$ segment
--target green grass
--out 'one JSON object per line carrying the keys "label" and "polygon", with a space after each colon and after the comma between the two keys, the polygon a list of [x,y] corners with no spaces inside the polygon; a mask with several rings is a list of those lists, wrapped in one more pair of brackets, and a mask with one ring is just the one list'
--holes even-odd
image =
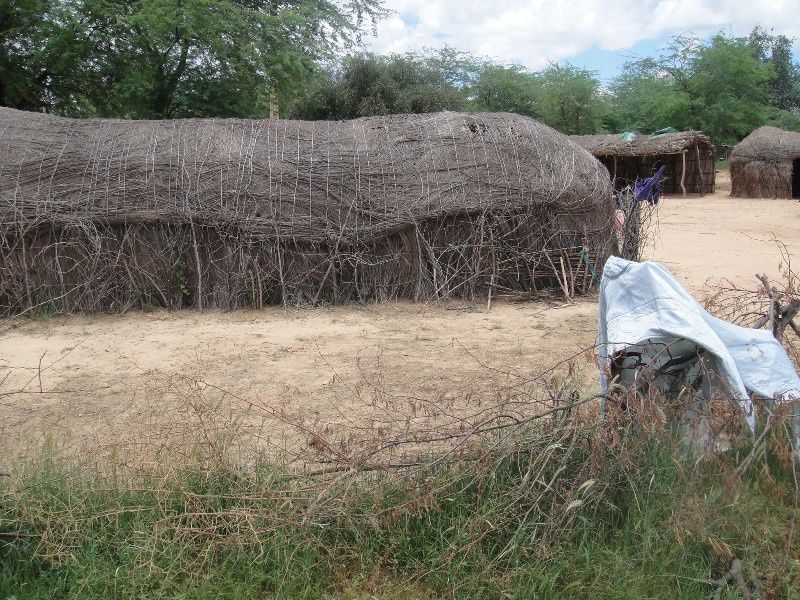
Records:
{"label": "green grass", "polygon": [[[798,597],[798,547],[787,547],[796,494],[791,476],[774,461],[740,481],[731,476],[734,457],[696,462],[682,456],[668,444],[652,439],[603,456],[601,467],[590,472],[597,453],[583,445],[558,475],[570,483],[592,476],[594,483],[576,493],[573,483],[555,484],[550,492],[534,479],[524,480],[529,458],[522,453],[508,457],[476,477],[466,477],[454,467],[412,476],[364,476],[349,483],[344,501],[337,488],[334,501],[315,511],[318,489],[266,464],[246,471],[224,466],[200,468],[193,464],[169,475],[122,477],[113,469],[86,471],[47,456],[23,466],[0,494],[0,530],[32,536],[0,542],[0,598],[368,598],[710,598],[715,589],[705,582],[726,572],[734,556],[755,570],[773,597]],[[564,508],[565,498],[583,498],[572,508]],[[544,490],[545,500],[537,504],[531,499]],[[544,470],[542,481],[554,474]]]}

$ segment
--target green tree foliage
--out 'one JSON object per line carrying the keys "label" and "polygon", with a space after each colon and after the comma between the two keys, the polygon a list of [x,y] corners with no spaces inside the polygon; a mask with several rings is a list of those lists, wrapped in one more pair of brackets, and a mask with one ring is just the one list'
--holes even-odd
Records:
{"label": "green tree foliage", "polygon": [[52,3],[47,0],[0,0],[0,105],[32,110],[39,110],[43,107],[45,91],[50,73],[48,55],[44,48],[54,33],[50,24]]}
{"label": "green tree foliage", "polygon": [[267,114],[270,103],[290,94],[299,81],[316,71],[318,61],[355,45],[366,26],[384,14],[380,0],[36,0],[26,3],[4,0],[0,10],[2,29],[4,104],[22,106],[18,98],[32,98],[26,106],[51,109],[66,114],[93,114],[108,116],[164,118],[182,116],[257,116]]}
{"label": "green tree foliage", "polygon": [[289,114],[295,118],[316,119],[345,119],[376,115],[432,112],[444,110],[463,110],[468,103],[462,91],[448,76],[440,61],[410,54],[402,55],[380,56],[372,54],[361,54],[344,59],[341,63],[322,73],[310,84],[305,94],[290,107]]}
{"label": "green tree foliage", "polygon": [[656,61],[650,58],[626,64],[621,75],[612,84],[612,129],[616,131],[628,131],[651,132],[670,126],[681,128],[685,127],[690,101],[688,92],[677,87],[672,76],[660,69]]}
{"label": "green tree foliage", "polygon": [[164,118],[200,114],[228,115],[235,114],[251,114],[257,111],[260,68],[253,42],[247,34],[249,27],[246,10],[229,0],[106,0],[102,2],[86,1],[75,7],[73,18],[86,24],[92,38],[87,61],[92,67],[88,72],[89,84],[81,91],[93,111],[102,116],[120,115],[126,117]]}
{"label": "green tree foliage", "polygon": [[614,113],[612,121],[620,128],[649,132],[669,125],[681,129],[701,129],[718,142],[734,143],[768,120],[769,114],[770,89],[775,76],[773,65],[759,59],[747,39],[718,34],[705,44],[690,36],[676,37],[661,56],[631,62],[625,65],[623,72],[613,83],[614,101]]}
{"label": "green tree foliage", "polygon": [[475,67],[476,74],[471,80],[468,92],[472,100],[471,104],[473,109],[481,111],[499,112],[512,112],[542,118],[543,88],[541,78],[536,74],[530,72],[519,66],[498,65],[491,62],[486,62]]}
{"label": "green tree foliage", "polygon": [[795,110],[800,108],[800,70],[792,57],[793,41],[784,35],[774,35],[757,25],[753,30],[748,38],[748,43],[756,58],[760,63],[770,65],[775,73],[771,85],[770,104],[780,110]]}
{"label": "green tree foliage", "polygon": [[769,99],[769,86],[775,74],[770,66],[758,62],[754,57],[745,39],[716,35],[708,46],[702,48],[692,66],[688,87],[692,103],[693,126],[706,132],[718,141],[735,143],[766,122],[769,113],[765,105]]}
{"label": "green tree foliage", "polygon": [[608,115],[609,108],[605,97],[601,94],[599,81],[593,72],[567,64],[563,65],[552,64],[540,74],[543,92],[541,113],[543,122],[567,134],[579,134],[594,133],[603,130],[604,122]]}
{"label": "green tree foliage", "polygon": [[289,112],[292,117],[310,119],[341,119],[386,114],[431,112],[442,110],[506,111],[532,116],[567,133],[589,133],[601,128],[608,113],[608,103],[600,92],[600,84],[592,72],[566,65],[552,65],[540,73],[534,73],[518,66],[499,64],[448,49],[436,53],[381,56],[371,54],[360,54],[346,58],[318,74],[309,84],[304,95],[292,104]]}
{"label": "green tree foliage", "polygon": [[773,125],[785,129],[800,131],[800,69],[793,59],[792,54],[793,41],[785,36],[772,34],[760,27],[756,27],[749,36],[748,42],[756,58],[760,63],[771,66],[774,72],[774,77],[769,88],[770,121]]}

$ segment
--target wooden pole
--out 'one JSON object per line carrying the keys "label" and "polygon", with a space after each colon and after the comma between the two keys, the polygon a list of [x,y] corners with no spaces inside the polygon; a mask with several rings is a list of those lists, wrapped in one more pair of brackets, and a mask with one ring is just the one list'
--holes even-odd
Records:
{"label": "wooden pole", "polygon": [[684,197],[687,195],[685,184],[686,166],[686,150],[682,154],[682,169],[680,185],[681,185],[682,193]]}
{"label": "wooden pole", "polygon": [[705,194],[705,178],[699,145],[695,145],[696,151],[698,168],[699,172],[701,185],[701,195],[704,196]]}
{"label": "wooden pole", "polygon": [[197,278],[196,287],[197,298],[196,302],[198,310],[203,311],[203,287],[202,276],[203,278],[202,267],[199,253],[197,237],[193,220],[191,218],[190,225],[193,243],[193,247],[195,263],[195,269]]}
{"label": "wooden pole", "polygon": [[613,168],[612,187],[615,191],[616,189],[617,167],[617,157],[618,156],[614,155],[613,160],[613,164],[614,170]]}

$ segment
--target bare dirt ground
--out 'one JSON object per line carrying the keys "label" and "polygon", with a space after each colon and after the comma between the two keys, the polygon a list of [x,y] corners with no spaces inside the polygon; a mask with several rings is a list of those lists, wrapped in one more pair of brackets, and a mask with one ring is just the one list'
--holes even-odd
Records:
{"label": "bare dirt ground", "polygon": [[[236,430],[282,447],[290,436],[283,415],[302,415],[303,424],[336,423],[360,427],[365,411],[374,415],[398,409],[410,418],[430,414],[429,407],[454,414],[494,402],[508,389],[576,354],[576,377],[586,382],[594,382],[594,367],[584,350],[593,346],[596,333],[596,302],[590,299],[566,306],[559,302],[495,303],[487,314],[485,304],[394,304],[313,309],[222,312],[156,312],[41,319],[0,327],[0,456],[0,468],[16,453],[44,442],[98,452],[113,446],[169,446],[167,440],[184,440],[181,434],[198,424],[221,421],[236,424]],[[721,176],[718,194],[664,199],[648,255],[669,267],[699,297],[724,278],[749,286],[756,271],[777,275],[781,255],[773,239],[782,240],[792,252],[800,247],[800,205],[797,201],[729,199],[726,180]]]}
{"label": "bare dirt ground", "polygon": [[672,270],[687,287],[700,296],[725,278],[742,285],[752,285],[755,272],[777,277],[781,254],[775,240],[780,240],[794,256],[800,249],[800,202],[795,200],[751,199],[731,198],[728,171],[717,173],[717,193],[703,197],[696,196],[667,198],[661,206],[653,232],[654,242],[648,251],[649,258],[660,262]]}

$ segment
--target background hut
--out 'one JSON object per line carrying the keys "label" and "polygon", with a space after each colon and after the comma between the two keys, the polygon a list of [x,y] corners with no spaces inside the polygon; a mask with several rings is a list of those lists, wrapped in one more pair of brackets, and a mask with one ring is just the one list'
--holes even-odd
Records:
{"label": "background hut", "polygon": [[736,146],[731,154],[730,165],[732,196],[741,197],[789,198],[800,198],[800,133],[786,131],[774,127],[766,126],[758,129]]}
{"label": "background hut", "polygon": [[591,285],[591,271],[599,273],[612,247],[613,200],[607,172],[591,155],[558,132],[532,119],[512,114],[440,114],[375,117],[342,122],[202,119],[166,121],[76,120],[0,108],[0,313],[21,313],[42,307],[50,312],[124,310],[133,306],[235,307],[394,299],[467,298],[509,290],[560,289],[572,295]]}
{"label": "background hut", "polygon": [[616,191],[632,184],[637,180],[653,175],[661,166],[665,166],[663,191],[668,194],[705,193],[714,192],[715,180],[715,149],[710,139],[700,131],[683,132],[636,136],[632,141],[626,141],[620,134],[572,136],[573,140],[598,158],[609,171]]}

